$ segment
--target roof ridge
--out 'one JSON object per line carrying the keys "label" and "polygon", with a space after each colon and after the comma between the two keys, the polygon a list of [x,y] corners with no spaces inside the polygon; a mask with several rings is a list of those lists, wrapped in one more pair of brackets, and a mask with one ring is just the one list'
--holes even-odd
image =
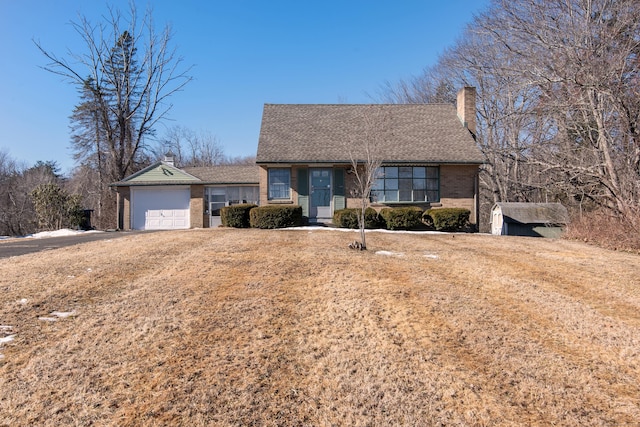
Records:
{"label": "roof ridge", "polygon": [[306,107],[311,106],[325,106],[329,107],[342,106],[396,106],[401,107],[424,106],[454,106],[454,103],[447,103],[441,102],[443,103],[264,103],[265,106],[302,106]]}

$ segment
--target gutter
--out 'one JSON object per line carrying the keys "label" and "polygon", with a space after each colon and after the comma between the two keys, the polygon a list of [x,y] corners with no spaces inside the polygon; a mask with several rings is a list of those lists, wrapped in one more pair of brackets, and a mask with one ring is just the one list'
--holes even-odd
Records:
{"label": "gutter", "polygon": [[[427,161],[413,160],[382,160],[382,164],[415,165],[417,164],[422,165],[477,165],[479,166],[487,163],[485,160],[481,161],[437,161],[431,160]],[[297,160],[293,161],[285,160],[279,161],[256,161],[256,165],[281,165],[285,164],[296,165],[322,164],[343,165],[351,165],[352,161],[339,160],[341,161],[331,160],[321,160],[305,161]],[[358,163],[366,163],[366,160],[357,160]]]}

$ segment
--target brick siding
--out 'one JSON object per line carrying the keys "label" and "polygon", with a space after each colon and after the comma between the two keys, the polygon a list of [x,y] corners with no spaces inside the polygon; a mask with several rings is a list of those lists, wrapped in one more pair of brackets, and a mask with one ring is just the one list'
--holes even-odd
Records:
{"label": "brick siding", "polygon": [[204,185],[191,185],[190,202],[190,228],[204,228]]}
{"label": "brick siding", "polygon": [[[447,208],[452,207],[468,209],[471,213],[470,220],[472,224],[477,225],[477,214],[475,193],[477,186],[478,165],[440,165],[440,203],[409,204],[426,209],[433,207],[440,207]],[[351,197],[350,191],[355,187],[354,174],[345,174],[346,208],[360,207],[360,199]],[[270,204],[268,197],[268,176],[267,167],[260,166],[260,205]],[[291,203],[297,203],[298,195],[297,190],[297,167],[291,167]],[[378,210],[385,208],[386,204],[376,204],[372,206]],[[403,204],[391,204],[397,208]]]}
{"label": "brick siding", "polygon": [[444,165],[440,167],[440,202],[442,207],[461,208],[465,208],[471,210],[470,221],[473,224],[477,224],[476,213],[477,215],[476,204],[475,191],[477,184],[478,165]]}
{"label": "brick siding", "polygon": [[131,194],[130,187],[119,187],[117,191],[118,193],[117,201],[118,211],[118,221],[117,228],[123,230],[131,230]]}

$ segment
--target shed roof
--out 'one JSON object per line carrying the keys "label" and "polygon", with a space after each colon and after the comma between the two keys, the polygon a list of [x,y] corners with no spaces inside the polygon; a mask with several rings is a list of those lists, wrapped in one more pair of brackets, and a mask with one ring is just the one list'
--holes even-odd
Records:
{"label": "shed roof", "polygon": [[358,147],[367,131],[364,123],[366,118],[374,120],[384,137],[377,138],[376,149],[383,161],[405,163],[414,162],[482,164],[484,159],[471,134],[461,122],[453,105],[447,104],[349,104],[332,105],[310,104],[265,104],[263,114],[257,154],[257,163],[350,162],[349,150],[353,150],[354,158],[365,158],[363,150]]}
{"label": "shed roof", "polygon": [[567,210],[561,203],[536,203],[514,202],[499,202],[494,205],[493,211],[498,207],[501,211],[505,222],[519,223],[524,224],[564,224],[568,223],[569,218]]}

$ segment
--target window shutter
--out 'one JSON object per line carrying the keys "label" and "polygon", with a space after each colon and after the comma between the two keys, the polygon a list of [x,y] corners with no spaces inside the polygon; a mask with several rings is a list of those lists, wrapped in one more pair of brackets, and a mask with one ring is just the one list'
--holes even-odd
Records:
{"label": "window shutter", "polygon": [[346,208],[345,185],[345,172],[344,168],[334,168],[333,192],[334,210],[340,210]]}
{"label": "window shutter", "polygon": [[309,217],[309,174],[307,168],[297,168],[297,181],[298,203],[302,208],[302,213],[304,217]]}

